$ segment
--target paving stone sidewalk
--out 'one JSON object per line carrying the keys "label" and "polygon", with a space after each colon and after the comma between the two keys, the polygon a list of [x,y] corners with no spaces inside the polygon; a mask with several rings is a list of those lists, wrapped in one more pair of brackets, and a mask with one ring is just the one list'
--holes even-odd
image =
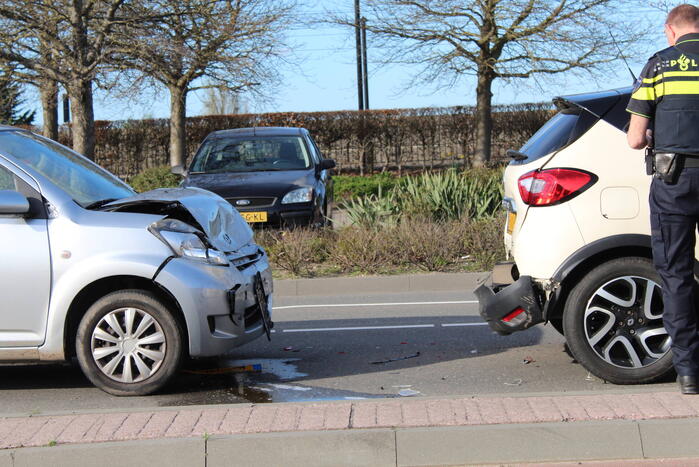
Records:
{"label": "paving stone sidewalk", "polygon": [[212,435],[366,429],[375,428],[453,427],[479,425],[628,420],[669,419],[699,417],[699,397],[683,396],[676,392],[648,392],[635,394],[566,395],[515,397],[465,397],[441,399],[411,398],[308,403],[249,404],[241,405],[163,409],[148,411],[94,413],[0,418],[0,449],[81,443],[153,439],[206,437]]}

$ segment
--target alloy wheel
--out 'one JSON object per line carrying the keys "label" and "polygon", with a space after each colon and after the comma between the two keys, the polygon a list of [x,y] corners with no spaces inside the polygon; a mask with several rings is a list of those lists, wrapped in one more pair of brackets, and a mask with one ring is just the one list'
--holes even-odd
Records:
{"label": "alloy wheel", "polygon": [[623,276],[612,279],[597,289],[588,301],[584,316],[584,328],[588,343],[600,358],[615,366],[625,368],[641,368],[651,365],[664,356],[670,349],[671,340],[662,323],[663,306],[661,288],[657,283],[647,278],[635,276]]}
{"label": "alloy wheel", "polygon": [[91,338],[91,352],[94,360],[100,370],[108,377],[113,380],[124,383],[135,383],[145,380],[158,371],[166,355],[166,339],[162,327],[148,312],[135,308],[121,308],[111,311],[103,316],[93,330]]}

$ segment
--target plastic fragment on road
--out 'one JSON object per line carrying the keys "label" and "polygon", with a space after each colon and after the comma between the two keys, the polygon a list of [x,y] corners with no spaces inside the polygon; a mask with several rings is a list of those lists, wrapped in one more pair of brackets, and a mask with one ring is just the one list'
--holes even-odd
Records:
{"label": "plastic fragment on road", "polygon": [[532,358],[528,356],[524,358],[522,362],[524,364],[530,364],[535,362],[537,361]]}
{"label": "plastic fragment on road", "polygon": [[420,352],[416,352],[416,353],[411,355],[383,360],[369,362],[372,364],[384,364],[392,362],[400,361],[408,359],[415,358],[420,356]]}
{"label": "plastic fragment on road", "polygon": [[412,389],[404,389],[398,392],[401,397],[410,397],[415,396],[420,394],[420,392]]}

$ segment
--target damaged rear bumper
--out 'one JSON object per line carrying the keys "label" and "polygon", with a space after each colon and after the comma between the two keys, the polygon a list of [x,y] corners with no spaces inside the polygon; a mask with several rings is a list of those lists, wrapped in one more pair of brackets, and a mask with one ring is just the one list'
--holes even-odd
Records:
{"label": "damaged rear bumper", "polygon": [[544,321],[544,316],[542,304],[542,294],[530,276],[519,276],[516,265],[510,262],[496,265],[490,277],[479,287],[474,292],[479,300],[479,313],[495,332],[504,335],[523,330]]}

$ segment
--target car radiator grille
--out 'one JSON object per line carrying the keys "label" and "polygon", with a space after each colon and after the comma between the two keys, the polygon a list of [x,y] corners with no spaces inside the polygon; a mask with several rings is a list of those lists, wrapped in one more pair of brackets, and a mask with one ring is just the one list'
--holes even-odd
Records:
{"label": "car radiator grille", "polygon": [[[276,198],[272,197],[238,197],[236,198],[226,198],[227,201],[232,204],[235,208],[240,209],[259,208],[270,207],[274,205]],[[247,201],[250,203],[244,205],[238,204],[238,201]]]}
{"label": "car radiator grille", "polygon": [[258,261],[263,255],[262,250],[258,249],[255,252],[244,256],[240,256],[233,258],[229,256],[229,260],[231,264],[237,268],[242,271]]}

